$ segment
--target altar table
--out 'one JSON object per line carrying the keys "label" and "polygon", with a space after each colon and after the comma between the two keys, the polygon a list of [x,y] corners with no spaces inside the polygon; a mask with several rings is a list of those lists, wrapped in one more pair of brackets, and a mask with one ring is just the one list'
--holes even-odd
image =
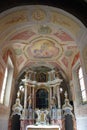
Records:
{"label": "altar table", "polygon": [[34,125],[28,125],[26,128],[26,130],[60,130],[60,127],[57,125],[36,125],[38,126]]}

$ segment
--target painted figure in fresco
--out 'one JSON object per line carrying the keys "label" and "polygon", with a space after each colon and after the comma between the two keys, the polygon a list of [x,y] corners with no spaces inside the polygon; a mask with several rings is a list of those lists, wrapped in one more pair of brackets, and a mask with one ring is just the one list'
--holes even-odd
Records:
{"label": "painted figure in fresco", "polygon": [[52,57],[52,55],[53,55],[51,51],[49,51],[48,47],[48,43],[44,42],[40,47],[40,49],[35,49],[34,52],[36,57]]}
{"label": "painted figure in fresco", "polygon": [[[48,40],[43,40],[45,41],[40,41],[39,40],[40,44],[39,46],[37,42],[37,44],[39,47],[36,46],[33,50],[33,54],[35,58],[36,57],[39,58],[37,57],[42,58],[50,58],[57,55],[59,52],[59,48],[56,48],[54,43],[53,42]],[[36,43],[35,42],[35,44],[36,44]]]}

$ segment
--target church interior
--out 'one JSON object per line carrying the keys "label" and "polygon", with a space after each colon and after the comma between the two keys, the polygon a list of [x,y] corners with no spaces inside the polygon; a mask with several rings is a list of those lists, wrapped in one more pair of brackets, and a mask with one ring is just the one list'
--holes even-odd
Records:
{"label": "church interior", "polygon": [[41,130],[45,129],[60,130],[87,130],[87,83],[86,85],[87,77],[87,1],[85,0],[67,1],[69,0],[49,1],[38,1],[33,0],[32,2],[27,1],[13,0],[3,0],[0,4],[0,130],[35,130],[39,129]]}

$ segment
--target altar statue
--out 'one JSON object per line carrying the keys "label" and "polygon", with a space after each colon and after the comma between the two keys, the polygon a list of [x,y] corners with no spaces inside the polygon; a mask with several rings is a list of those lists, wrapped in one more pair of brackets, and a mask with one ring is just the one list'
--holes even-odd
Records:
{"label": "altar statue", "polygon": [[32,108],[32,101],[31,94],[28,98],[28,109]]}
{"label": "altar statue", "polygon": [[13,114],[12,112],[12,116],[18,114],[16,115],[20,115],[21,117],[21,113],[23,108],[21,104],[20,105],[20,100],[21,99],[17,98],[15,103],[12,108]]}
{"label": "altar statue", "polygon": [[65,103],[62,107],[63,111],[64,111],[64,115],[67,115],[68,114],[73,116],[72,109],[73,111],[73,108],[69,102],[69,99],[67,97],[67,92],[65,90]]}
{"label": "altar statue", "polygon": [[57,118],[57,110],[56,105],[56,101],[55,97],[52,97],[51,102],[51,108],[50,112],[51,120],[56,120]]}
{"label": "altar statue", "polygon": [[74,124],[73,119],[74,116],[72,112],[73,108],[69,102],[69,100],[67,96],[67,91],[65,91],[65,103],[62,107],[63,112],[64,111],[65,125],[65,129],[68,130],[74,130],[74,125],[73,122]]}
{"label": "altar statue", "polygon": [[12,108],[12,112],[13,110],[11,117],[11,130],[19,130],[20,128],[20,121],[21,113],[23,109],[22,105],[20,104],[20,100],[18,94],[15,102],[15,103]]}
{"label": "altar statue", "polygon": [[52,97],[51,102],[51,108],[56,108],[56,98],[54,97]]}
{"label": "altar statue", "polygon": [[32,120],[34,118],[33,113],[32,103],[32,99],[31,94],[28,98],[28,119]]}

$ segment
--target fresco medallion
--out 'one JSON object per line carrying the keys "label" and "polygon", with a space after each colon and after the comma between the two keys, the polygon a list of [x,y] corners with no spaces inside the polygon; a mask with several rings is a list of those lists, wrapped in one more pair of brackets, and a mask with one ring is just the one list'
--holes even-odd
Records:
{"label": "fresco medallion", "polygon": [[29,56],[29,55],[33,58],[49,58],[60,57],[62,53],[62,48],[59,43],[57,43],[54,39],[54,41],[50,39],[38,39],[34,41],[30,44],[32,45],[28,45],[28,48],[26,45],[25,49],[25,53],[28,58]]}

